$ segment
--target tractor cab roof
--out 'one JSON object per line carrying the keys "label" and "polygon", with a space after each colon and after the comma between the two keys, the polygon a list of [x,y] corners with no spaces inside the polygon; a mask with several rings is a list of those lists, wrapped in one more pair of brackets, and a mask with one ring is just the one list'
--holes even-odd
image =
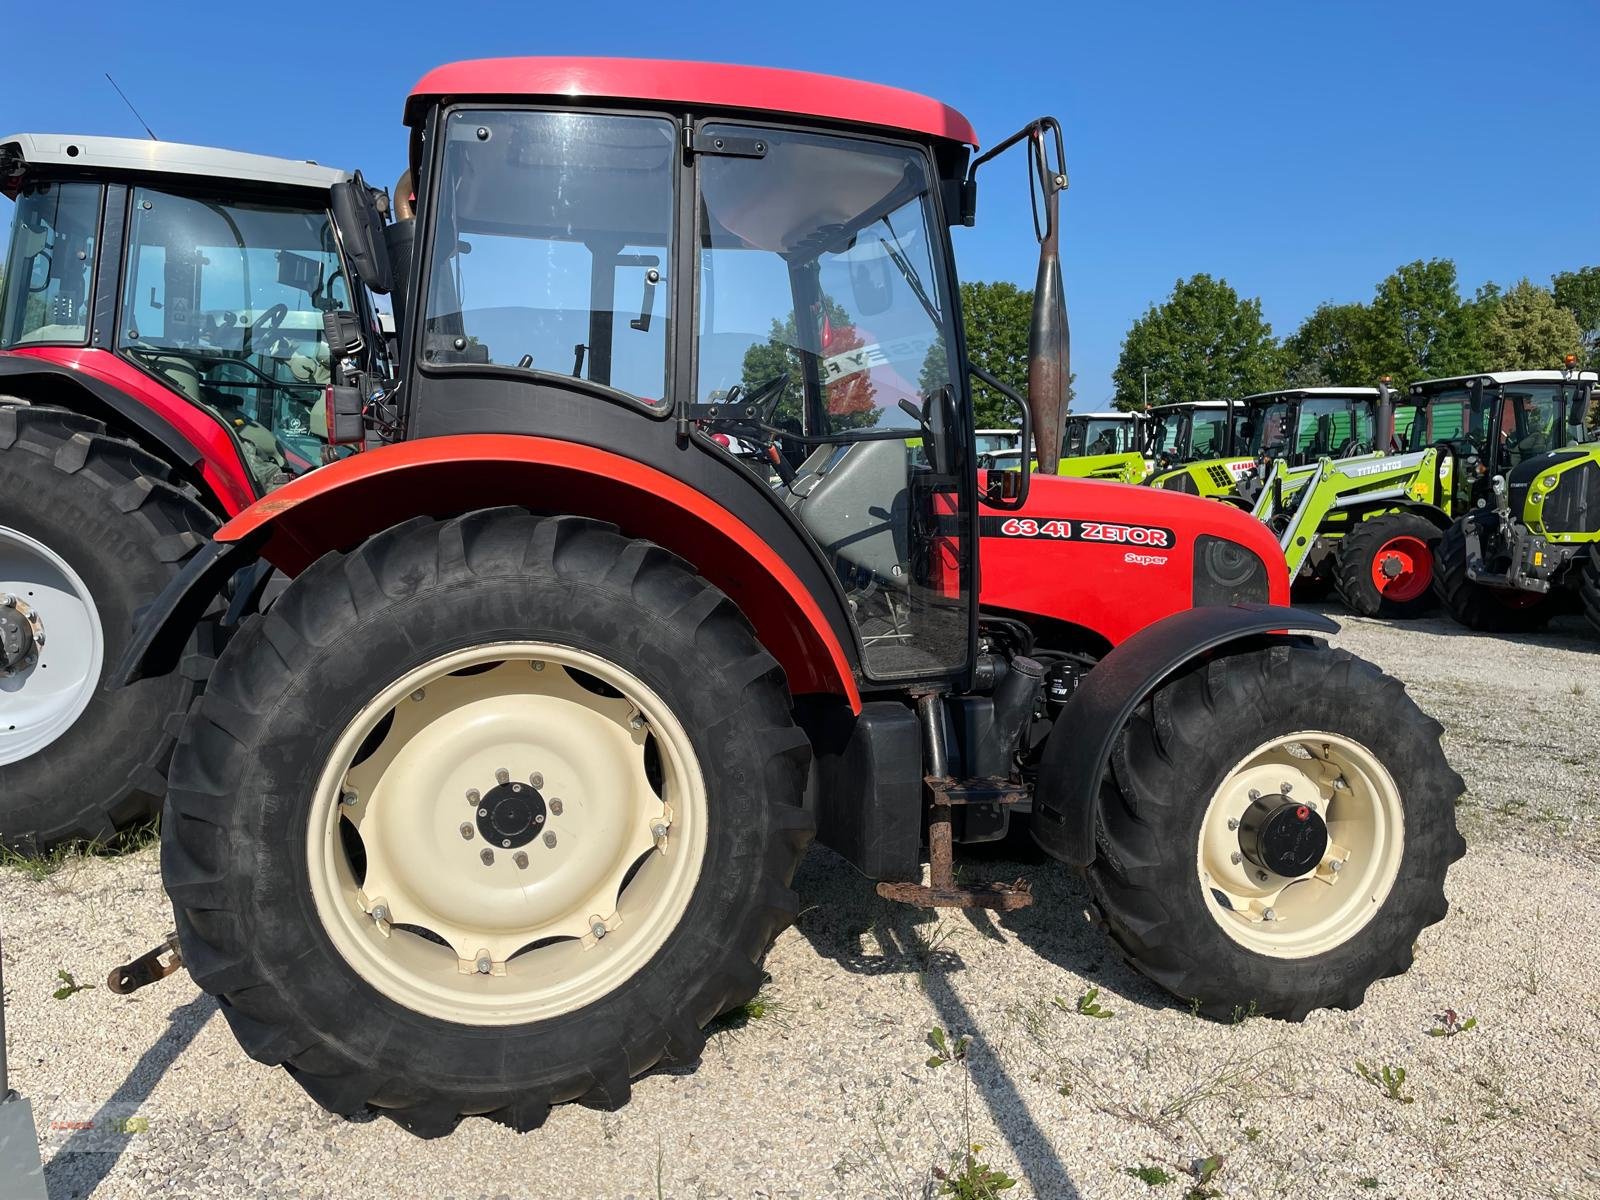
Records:
{"label": "tractor cab roof", "polygon": [[1098,420],[1133,420],[1142,415],[1133,412],[1117,410],[1110,411],[1096,411],[1082,412],[1072,411],[1067,414],[1067,419]]}
{"label": "tractor cab roof", "polygon": [[[1563,371],[1546,369],[1498,372],[1486,372],[1417,381],[1410,384],[1410,392],[1414,395],[1420,395],[1457,388],[1480,381],[1498,387],[1523,383],[1548,382],[1562,382]],[[1594,371],[1581,371],[1570,376],[1570,381],[1576,383],[1594,383],[1600,380]]]}
{"label": "tractor cab roof", "polygon": [[1224,410],[1232,406],[1229,401],[1221,400],[1200,400],[1198,401],[1183,401],[1171,402],[1153,407],[1150,411],[1151,415],[1192,410]]}
{"label": "tractor cab roof", "polygon": [[42,172],[102,177],[110,175],[169,176],[226,180],[266,186],[304,188],[323,192],[350,178],[350,173],[306,160],[293,160],[216,148],[144,139],[71,134],[21,133],[0,139],[0,191],[13,198],[29,175]]}
{"label": "tractor cab roof", "polygon": [[960,112],[927,96],[883,85],[796,70],[682,61],[593,57],[515,57],[472,60],[443,65],[427,72],[412,90],[405,105],[405,123],[415,126],[428,103],[442,99],[535,98],[663,103],[695,109],[750,110],[885,129],[977,147],[975,130]]}
{"label": "tractor cab roof", "polygon": [[1244,405],[1260,405],[1296,399],[1319,397],[1347,397],[1361,399],[1376,399],[1379,394],[1377,388],[1367,387],[1308,387],[1284,389],[1254,394],[1242,398],[1237,402]]}

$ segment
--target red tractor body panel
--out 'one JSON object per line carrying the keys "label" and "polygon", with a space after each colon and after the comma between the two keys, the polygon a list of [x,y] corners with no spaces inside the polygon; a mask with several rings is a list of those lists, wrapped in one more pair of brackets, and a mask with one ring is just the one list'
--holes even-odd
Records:
{"label": "red tractor body panel", "polygon": [[733,108],[892,129],[978,146],[973,126],[955,109],[923,95],[878,84],[794,70],[681,61],[594,57],[511,57],[454,62],[428,71],[412,90],[406,105],[406,122],[413,123],[426,103],[442,98],[467,97],[476,102],[493,97],[557,96],[567,103],[580,98],[653,101],[722,110]]}
{"label": "red tractor body panel", "polygon": [[1118,483],[1033,474],[1027,504],[1016,512],[981,511],[981,602],[984,607],[1067,622],[1088,629],[1113,646],[1160,619],[1193,607],[1195,538],[1201,534],[1230,539],[1255,553],[1266,565],[1271,604],[1288,604],[1290,583],[1282,550],[1263,525],[1244,513],[1199,497]]}
{"label": "red tractor body panel", "polygon": [[586,446],[534,436],[489,434],[433,437],[386,446],[324,466],[281,487],[224,525],[215,538],[234,543],[265,529],[262,557],[293,577],[327,551],[351,548],[372,534],[418,515],[447,516],[482,508],[517,504],[540,512],[575,512],[617,525],[624,533],[646,537],[693,564],[694,569],[731,597],[755,627],[762,642],[785,669],[792,692],[842,695],[856,712],[862,703],[848,656],[815,599],[780,555],[730,512],[682,482],[635,460]]}
{"label": "red tractor body panel", "polygon": [[79,347],[39,346],[4,351],[9,356],[38,359],[80,373],[123,393],[160,416],[197,448],[202,457],[196,465],[225,516],[234,516],[256,500],[254,485],[228,432],[217,419],[191,401],[169,389],[118,356],[106,350]]}

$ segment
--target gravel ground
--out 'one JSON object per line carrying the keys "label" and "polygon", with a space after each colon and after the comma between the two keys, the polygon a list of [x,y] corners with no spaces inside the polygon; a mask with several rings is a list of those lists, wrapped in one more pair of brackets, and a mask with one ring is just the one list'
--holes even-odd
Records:
{"label": "gravel ground", "polygon": [[[419,1142],[385,1120],[343,1121],[319,1111],[284,1072],[245,1059],[214,1006],[181,975],[127,999],[93,987],[57,1001],[58,970],[98,984],[112,964],[161,940],[169,925],[154,851],[68,862],[44,879],[0,868],[8,1009],[15,1085],[36,1105],[51,1199],[140,1197],[519,1198],[536,1197],[920,1197],[961,1147],[1018,1181],[1004,1197],[1600,1197],[1600,797],[1588,772],[1600,758],[1597,645],[1575,620],[1535,638],[1475,637],[1439,620],[1397,627],[1341,616],[1341,643],[1394,672],[1447,727],[1447,753],[1469,782],[1461,820],[1471,848],[1449,877],[1450,916],[1424,934],[1412,972],[1376,985],[1356,1013],[1318,1012],[1301,1026],[1250,1018],[1226,1026],[1196,1019],[1116,962],[1083,915],[1084,892],[1065,872],[1033,858],[977,861],[974,875],[1032,878],[1035,907],[1005,917],[930,915],[881,902],[837,857],[816,849],[797,884],[807,911],[773,948],[760,1001],[715,1034],[696,1068],[656,1073],[636,1083],[632,1104],[613,1114],[567,1105],[529,1136],[470,1119],[448,1140]],[[933,1026],[971,1036],[965,1060],[930,1069],[926,1039]],[[1478,1023],[1456,1037],[1427,1036],[1446,1007]],[[133,1117],[125,1137],[55,1127]],[[1395,1098],[1357,1067],[1406,1069]],[[1223,1165],[1203,1186],[1192,1173],[1196,1161],[1219,1154]],[[1080,1015],[1077,1000],[1093,987],[1108,1018]]]}

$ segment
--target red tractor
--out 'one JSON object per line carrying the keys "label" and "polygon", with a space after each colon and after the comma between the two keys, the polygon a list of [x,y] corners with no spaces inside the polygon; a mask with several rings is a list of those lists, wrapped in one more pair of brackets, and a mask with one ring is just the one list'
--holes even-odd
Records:
{"label": "red tractor", "polygon": [[279,483],[321,463],[327,443],[321,404],[327,385],[356,371],[379,350],[377,337],[332,362],[323,329],[327,315],[344,310],[370,326],[364,291],[345,259],[331,209],[337,193],[360,187],[347,173],[302,162],[171,143],[88,136],[23,134],[0,140],[0,189],[16,203],[0,308],[0,842],[39,850],[67,840],[101,840],[158,809],[178,725],[211,666],[211,623],[187,637],[168,670],[120,693],[101,690],[102,679],[126,649],[136,612],[155,597],[215,529]]}
{"label": "red tractor", "polygon": [[[381,238],[365,224],[361,256],[392,255],[403,321],[394,407],[333,387],[330,420],[368,448],[286,485],[227,523],[151,609],[122,668],[124,679],[166,668],[223,582],[263,558],[292,579],[273,603],[241,624],[180,736],[163,827],[162,865],[184,959],[254,1058],[286,1067],[317,1101],[338,1114],[375,1106],[418,1134],[441,1135],[470,1113],[530,1129],[561,1101],[619,1106],[639,1072],[698,1056],[709,1020],[755,993],[766,948],[798,912],[791,877],[813,834],[900,901],[1019,908],[1027,888],[956,881],[952,844],[997,838],[1017,818],[1051,855],[1086,874],[1097,913],[1129,962],[1187,1003],[1224,1018],[1242,1007],[1296,1020],[1318,1006],[1357,1006],[1372,981],[1405,970],[1420,930],[1445,915],[1444,873],[1463,849],[1451,808],[1463,785],[1440,752],[1440,728],[1377,668],[1306,635],[1335,625],[1288,608],[1282,554],[1247,515],[1185,496],[1054,476],[1069,363],[1056,238],[1064,174],[1059,126],[1044,117],[980,156],[969,122],[942,103],[886,87],[783,70],[605,59],[506,59],[448,65],[425,76],[406,102],[416,209]],[[1013,146],[1027,157],[1043,223],[1019,471],[977,470],[971,402],[967,361],[948,229],[974,221],[979,171]]]}

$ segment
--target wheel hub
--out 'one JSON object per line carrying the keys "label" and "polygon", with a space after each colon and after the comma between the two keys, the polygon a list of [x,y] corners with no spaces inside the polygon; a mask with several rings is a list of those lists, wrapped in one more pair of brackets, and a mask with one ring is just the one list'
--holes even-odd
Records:
{"label": "wheel hub", "polygon": [[1391,553],[1383,556],[1381,563],[1381,569],[1384,576],[1391,580],[1399,577],[1406,568],[1397,554]]}
{"label": "wheel hub", "polygon": [[1247,860],[1276,875],[1288,878],[1302,876],[1315,868],[1325,856],[1329,840],[1327,828],[1320,814],[1310,805],[1293,801],[1284,794],[1257,796],[1239,820],[1239,849]]}
{"label": "wheel hub", "polygon": [[498,785],[483,795],[477,814],[477,830],[488,844],[505,849],[516,849],[534,840],[542,830],[547,818],[547,806],[540,792],[530,784],[509,782]]}
{"label": "wheel hub", "polygon": [[46,642],[43,621],[37,612],[15,595],[10,593],[0,596],[0,677],[11,676],[37,663],[38,651]]}

